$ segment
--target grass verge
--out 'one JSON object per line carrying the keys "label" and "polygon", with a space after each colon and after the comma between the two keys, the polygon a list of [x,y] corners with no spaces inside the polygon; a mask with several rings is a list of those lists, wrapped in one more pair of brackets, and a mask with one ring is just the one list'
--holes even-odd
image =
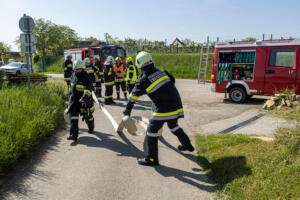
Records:
{"label": "grass verge", "polygon": [[[64,71],[62,67],[62,65],[64,61],[64,56],[49,56],[45,59],[46,65],[45,72],[50,73],[63,73]],[[41,66],[41,59],[39,62],[34,65],[35,72],[43,72],[43,70]]]}
{"label": "grass verge", "polygon": [[65,100],[64,87],[54,83],[49,83],[42,85],[37,85],[33,84],[30,90],[25,86],[11,87],[3,88],[0,92],[0,111],[1,109],[0,117],[0,173],[3,173],[13,168],[17,161],[28,154],[33,149],[38,146],[43,139],[55,131],[56,128],[62,125],[64,105]]}
{"label": "grass verge", "polygon": [[[200,59],[200,55],[198,54],[152,54],[153,59],[155,64],[158,68],[167,70],[169,72],[177,78],[196,79],[197,79]],[[46,59],[47,66],[45,70],[45,72],[50,73],[63,73],[63,70],[61,66],[64,60],[63,56],[59,57],[52,57],[48,59],[48,62]],[[207,80],[209,80],[211,76],[211,71],[212,61],[209,61],[208,66],[207,76]],[[39,67],[41,63],[38,63],[35,68],[36,72],[40,72],[43,70]],[[135,60],[135,55],[127,55],[133,57]],[[204,66],[204,61],[203,64]]]}
{"label": "grass verge", "polygon": [[205,164],[208,171],[208,177],[218,185],[218,194],[220,198],[229,199],[247,199],[251,200],[258,199],[299,199],[300,195],[300,128],[296,129],[281,129],[277,132],[275,141],[271,142],[262,141],[258,139],[254,139],[244,135],[223,135],[197,136],[197,151],[200,161]]}

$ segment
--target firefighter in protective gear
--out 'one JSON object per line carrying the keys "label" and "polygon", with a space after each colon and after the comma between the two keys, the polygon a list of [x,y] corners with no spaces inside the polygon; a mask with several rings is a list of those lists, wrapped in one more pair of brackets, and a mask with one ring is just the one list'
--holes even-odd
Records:
{"label": "firefighter in protective gear", "polygon": [[93,90],[95,89],[96,85],[96,78],[95,76],[97,72],[96,68],[92,65],[90,60],[89,58],[85,58],[84,60],[85,68],[86,66],[85,70],[91,78],[93,82]]}
{"label": "firefighter in protective gear", "polygon": [[93,83],[91,78],[84,69],[85,69],[85,64],[79,60],[75,60],[73,67],[74,72],[71,77],[71,93],[69,99],[68,106],[69,112],[71,116],[71,123],[70,134],[67,139],[76,142],[78,137],[78,127],[79,115],[83,116],[82,120],[84,120],[88,126],[89,133],[93,133],[94,127],[94,120],[93,116],[94,108],[92,94],[92,87],[93,89],[92,83]]}
{"label": "firefighter in protective gear", "polygon": [[142,69],[142,73],[130,95],[128,103],[124,112],[124,115],[130,115],[132,109],[136,100],[142,95],[147,94],[154,104],[156,108],[151,117],[150,122],[147,128],[147,143],[149,151],[147,156],[142,159],[138,159],[138,163],[142,165],[148,165],[152,166],[159,165],[158,158],[158,140],[157,135],[158,131],[163,125],[166,122],[172,133],[177,136],[181,144],[177,147],[181,151],[194,151],[194,147],[192,145],[189,138],[183,130],[178,124],[178,119],[184,117],[182,104],[180,96],[175,86],[175,78],[166,71],[155,68],[151,55],[146,52],[140,52],[136,58],[136,66]]}
{"label": "firefighter in protective gear", "polygon": [[62,65],[62,67],[64,71],[64,79],[66,82],[68,86],[68,89],[70,85],[70,81],[72,73],[73,67],[72,56],[73,55],[69,54],[68,53],[67,58]]}
{"label": "firefighter in protective gear", "polygon": [[134,66],[132,57],[128,57],[126,60],[127,65],[126,74],[127,88],[129,93],[131,93],[132,89],[133,89],[135,84],[137,80],[138,75],[138,71],[135,66]]}
{"label": "firefighter in protective gear", "polygon": [[105,94],[105,102],[103,102],[107,105],[111,104],[115,104],[114,100],[113,102],[113,96],[112,98],[113,92],[113,86],[115,82],[115,73],[113,67],[113,58],[112,56],[108,56],[104,64],[104,76]]}
{"label": "firefighter in protective gear", "polygon": [[116,75],[115,79],[115,83],[117,95],[117,99],[120,99],[120,86],[121,88],[123,93],[126,101],[127,99],[127,94],[125,78],[125,69],[124,65],[121,60],[121,58],[117,57],[115,60],[116,62],[114,66],[114,70]]}
{"label": "firefighter in protective gear", "polygon": [[97,96],[98,97],[102,97],[102,86],[101,84],[103,80],[103,70],[102,63],[101,63],[99,55],[96,55],[95,58],[95,66],[94,66],[96,69],[96,81],[95,92]]}

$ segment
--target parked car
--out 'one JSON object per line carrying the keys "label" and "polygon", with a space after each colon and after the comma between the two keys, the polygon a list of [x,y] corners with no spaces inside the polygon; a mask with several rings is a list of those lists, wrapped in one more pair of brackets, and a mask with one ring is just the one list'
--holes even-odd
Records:
{"label": "parked car", "polygon": [[[16,62],[12,62],[14,63],[10,63],[7,65],[0,67],[0,70],[2,70],[6,72],[6,74],[17,74],[15,75],[27,74],[28,72],[28,68],[29,68],[27,64],[26,63]],[[31,72],[33,72],[33,69],[31,65],[30,66]]]}

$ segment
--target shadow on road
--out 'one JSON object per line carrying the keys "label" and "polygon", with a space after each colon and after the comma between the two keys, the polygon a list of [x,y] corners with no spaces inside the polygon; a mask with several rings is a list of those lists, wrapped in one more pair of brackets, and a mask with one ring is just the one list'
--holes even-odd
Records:
{"label": "shadow on road", "polygon": [[[248,100],[247,98],[243,104],[252,105],[262,105],[265,101],[267,99],[263,98],[248,98]],[[236,105],[238,103],[234,103],[229,99],[224,99],[223,102],[225,104],[232,104]]]}
{"label": "shadow on road", "polygon": [[[165,177],[173,177],[183,182],[191,185],[203,190],[211,192],[215,191],[215,186],[210,186],[206,176],[198,173],[187,172],[182,170],[162,165],[161,165],[154,168],[159,174]],[[123,132],[120,132],[119,135],[122,140],[127,144],[129,148],[137,152],[140,152],[137,154],[141,155],[145,155],[145,153],[141,151],[136,147],[130,141],[125,135]],[[145,151],[147,151],[146,146],[147,146],[145,140],[144,141],[144,147]],[[204,183],[208,184],[207,185],[203,184]],[[198,182],[202,182],[202,183],[198,183]]]}
{"label": "shadow on road", "polygon": [[212,189],[215,190],[222,190],[226,185],[227,184],[231,182],[235,179],[241,177],[250,175],[252,173],[251,168],[247,167],[246,157],[244,156],[236,156],[224,157],[216,160],[211,163],[204,157],[202,156],[196,156],[192,154],[187,154],[180,151],[176,148],[171,145],[162,137],[158,138],[164,145],[180,154],[186,158],[198,164],[202,169],[192,169],[195,171],[207,171],[207,173],[206,174],[213,183],[218,184]]}
{"label": "shadow on road", "polygon": [[41,163],[45,160],[45,156],[48,151],[58,151],[57,146],[63,138],[58,136],[60,134],[57,134],[46,139],[36,150],[39,150],[32,152],[29,156],[20,161],[14,169],[10,172],[5,175],[0,176],[0,199],[5,199],[5,197],[8,193],[12,193],[21,199],[23,195],[23,197],[29,197],[28,194],[36,196],[34,197],[30,195],[30,199],[41,199],[37,198],[43,195],[35,191],[29,189],[26,184],[26,180],[31,176],[44,182],[50,182],[57,177],[56,175],[49,171],[42,171],[37,169],[37,165]]}

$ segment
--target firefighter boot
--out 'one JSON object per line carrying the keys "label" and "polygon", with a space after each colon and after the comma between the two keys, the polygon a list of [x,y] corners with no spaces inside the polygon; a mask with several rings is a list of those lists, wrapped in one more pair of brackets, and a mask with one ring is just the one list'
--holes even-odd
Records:
{"label": "firefighter boot", "polygon": [[67,140],[73,140],[76,144],[77,140],[77,137],[73,136],[74,135],[69,135],[67,138]]}
{"label": "firefighter boot", "polygon": [[86,123],[88,126],[88,130],[89,128],[88,133],[93,133],[94,131],[94,119],[92,115],[91,117],[87,118],[86,119]]}
{"label": "firefighter boot", "polygon": [[144,158],[142,158],[138,159],[138,164],[142,165],[151,166],[157,166],[159,165],[158,156],[158,138],[156,137],[151,137],[147,136],[147,140],[148,148],[149,151],[147,156]]}
{"label": "firefighter boot", "polygon": [[184,131],[180,128],[178,131],[178,133],[176,135],[178,138],[181,144],[181,145],[178,146],[178,150],[183,151],[188,151],[193,152],[194,150],[194,148],[191,143],[189,138]]}

